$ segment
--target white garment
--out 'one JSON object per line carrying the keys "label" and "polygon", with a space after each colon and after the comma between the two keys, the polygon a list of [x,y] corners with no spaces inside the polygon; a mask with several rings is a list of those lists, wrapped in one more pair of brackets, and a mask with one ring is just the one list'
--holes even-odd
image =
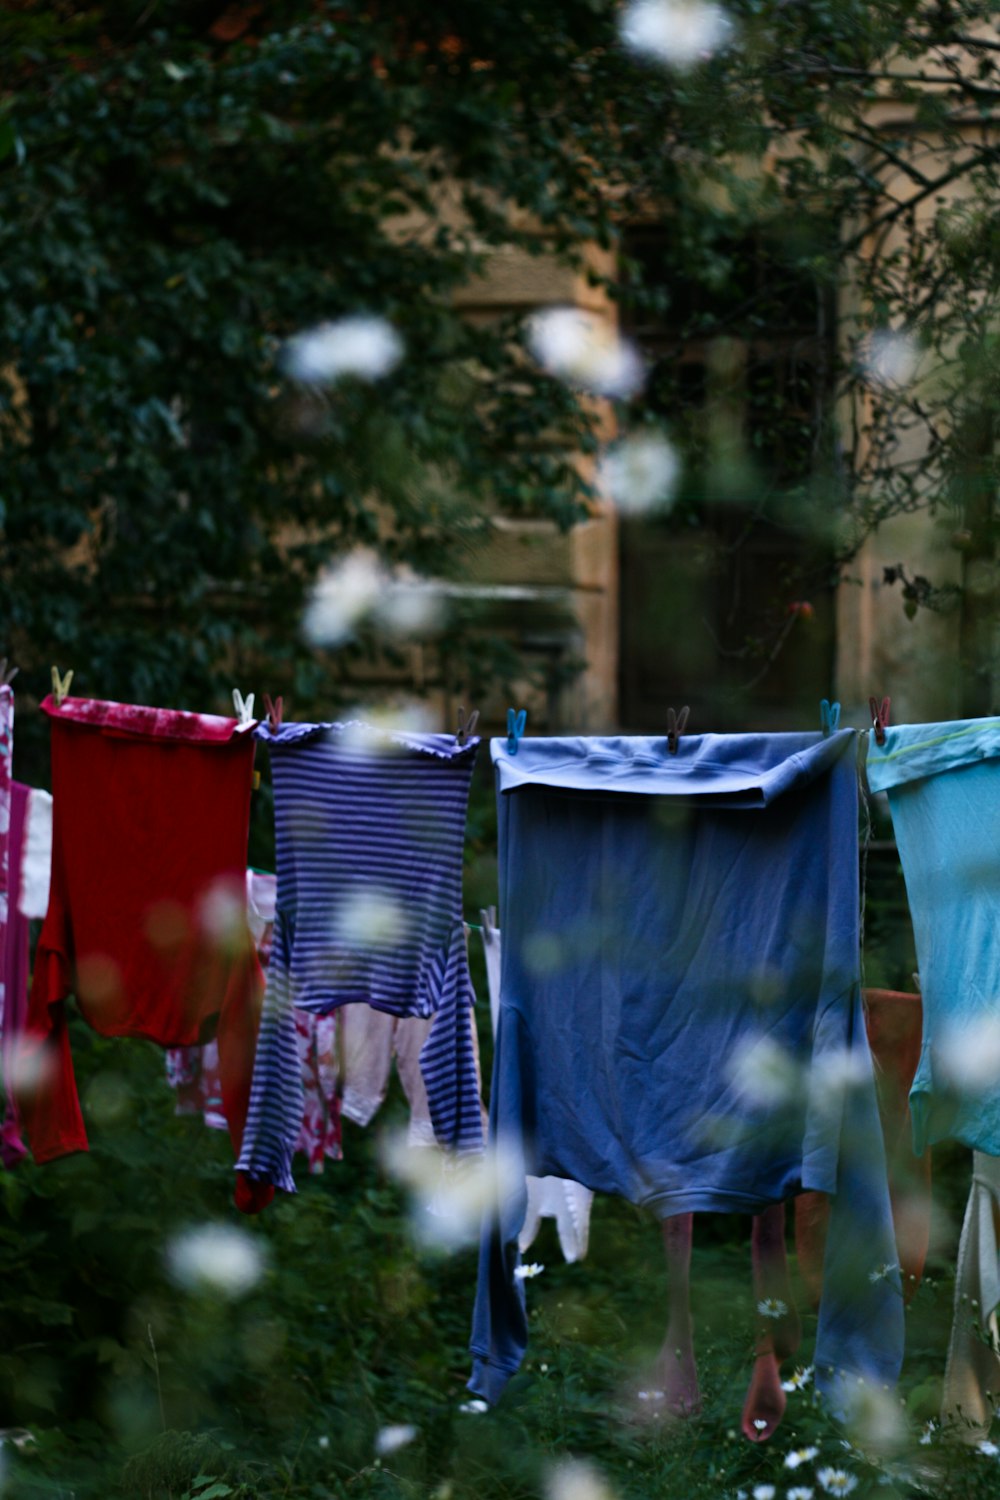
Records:
{"label": "white garment", "polygon": [[[518,1243],[522,1255],[536,1239],[543,1218],[555,1218],[561,1251],[567,1263],[583,1259],[587,1253],[593,1192],[575,1181],[554,1176],[542,1178],[528,1176],[527,1181],[527,1210]],[[495,1037],[499,1017],[501,962],[500,930],[496,926],[496,909],[492,907],[480,912],[493,1031]]]}
{"label": "white garment", "polygon": [[1000,1301],[1000,1159],[974,1151],[972,1182],[959,1247],[955,1289],[954,1318],[946,1365],[942,1401],[942,1416],[960,1416],[960,1434],[970,1442],[978,1441],[989,1430],[1000,1395],[1000,1333],[996,1314]]}
{"label": "white garment", "polygon": [[44,918],[48,907],[52,857],[52,816],[53,800],[51,794],[41,789],[29,788],[22,853],[21,880],[18,896],[18,909],[23,916],[30,918]]}

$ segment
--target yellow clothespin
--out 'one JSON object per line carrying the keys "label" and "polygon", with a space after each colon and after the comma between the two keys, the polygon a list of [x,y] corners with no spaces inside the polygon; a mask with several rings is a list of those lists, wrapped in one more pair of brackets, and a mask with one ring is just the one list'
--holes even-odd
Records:
{"label": "yellow clothespin", "polygon": [[51,671],[52,694],[57,707],[60,707],[64,699],[68,696],[74,673],[73,669],[69,669],[64,676],[60,676],[57,666],[53,665]]}

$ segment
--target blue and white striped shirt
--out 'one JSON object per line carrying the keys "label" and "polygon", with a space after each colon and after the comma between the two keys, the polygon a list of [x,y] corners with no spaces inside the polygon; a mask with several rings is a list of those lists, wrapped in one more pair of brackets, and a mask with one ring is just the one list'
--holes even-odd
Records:
{"label": "blue and white striped shirt", "polygon": [[269,745],[274,783],[277,885],[275,929],[243,1146],[237,1168],[253,1180],[295,1191],[290,1165],[302,1116],[302,1085],[291,1006],[322,1015],[343,1004],[363,1002],[396,1016],[436,1016],[420,1060],[437,1142],[462,1152],[482,1149],[482,1124],[473,1035],[472,994],[462,918],[462,854],[468,797],[478,738],[461,745],[449,734],[385,733],[359,723],[289,723],[274,729],[264,723],[254,733]]}

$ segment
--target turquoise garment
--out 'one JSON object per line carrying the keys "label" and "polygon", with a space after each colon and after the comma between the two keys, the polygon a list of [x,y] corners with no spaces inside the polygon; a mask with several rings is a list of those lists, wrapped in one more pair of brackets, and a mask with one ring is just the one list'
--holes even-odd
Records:
{"label": "turquoise garment", "polygon": [[950,1137],[991,1155],[1000,1155],[1000,756],[1000,718],[888,727],[883,747],[870,734],[867,761],[868,782],[873,792],[887,792],[910,905],[923,999],[924,1030],[921,1057],[910,1095],[915,1151]]}

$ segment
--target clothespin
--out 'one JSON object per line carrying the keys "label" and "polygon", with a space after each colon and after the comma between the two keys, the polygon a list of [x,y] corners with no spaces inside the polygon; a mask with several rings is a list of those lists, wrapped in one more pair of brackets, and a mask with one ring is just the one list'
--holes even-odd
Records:
{"label": "clothespin", "polygon": [[64,676],[60,676],[57,666],[53,665],[51,671],[52,694],[57,707],[60,707],[64,699],[68,696],[74,673],[73,669],[69,669]]}
{"label": "clothespin", "polygon": [[460,705],[458,709],[458,729],[455,737],[458,745],[465,745],[474,732],[479,718],[479,710],[474,710],[466,723],[464,706]]}
{"label": "clothespin", "polygon": [[667,739],[668,749],[671,754],[675,754],[678,750],[679,740],[685,729],[690,710],[689,705],[684,705],[678,714],[671,706],[667,710]]}
{"label": "clothespin", "polygon": [[255,697],[253,693],[248,694],[245,700],[239,688],[234,688],[232,695],[234,707],[238,721],[236,732],[240,733],[252,728],[254,721],[253,713]]}
{"label": "clothespin", "polygon": [[889,724],[891,700],[888,696],[883,697],[880,704],[876,696],[870,696],[869,701],[869,707],[872,718],[872,725],[876,743],[881,746],[886,742],[885,729]]}
{"label": "clothespin", "polygon": [[[283,698],[280,694],[273,701],[269,693],[264,693],[263,699],[270,727],[274,730],[280,729],[283,719]],[[251,696],[251,705],[253,700]]]}
{"label": "clothespin", "polygon": [[8,667],[8,660],[5,656],[0,659],[0,686],[9,686],[18,672],[18,667],[13,665]]}
{"label": "clothespin", "polygon": [[512,755],[517,754],[519,740],[524,734],[526,723],[526,710],[522,709],[517,712],[512,708],[508,708],[507,715],[507,754]]}
{"label": "clothespin", "polygon": [[836,731],[839,725],[841,706],[838,701],[831,702],[824,698],[820,703],[821,728],[824,737],[828,737],[832,733]]}

